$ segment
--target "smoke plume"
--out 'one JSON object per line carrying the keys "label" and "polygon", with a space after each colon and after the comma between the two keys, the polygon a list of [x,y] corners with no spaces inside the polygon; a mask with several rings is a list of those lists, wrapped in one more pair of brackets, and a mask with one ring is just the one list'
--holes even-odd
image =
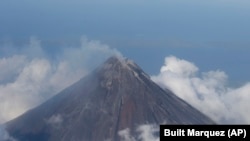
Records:
{"label": "smoke plume", "polygon": [[219,123],[238,124],[243,124],[250,123],[250,114],[249,110],[250,104],[248,101],[250,100],[250,93],[249,95],[250,87],[250,82],[247,83],[240,87],[236,88],[229,87],[227,84],[228,80],[228,77],[226,73],[220,70],[214,70],[206,72],[199,72],[199,68],[193,63],[183,59],[180,59],[174,56],[170,56],[165,58],[165,64],[161,67],[159,75],[152,76],[152,80],[159,84],[162,88],[172,90],[175,94],[189,103]]}
{"label": "smoke plume", "polygon": [[20,47],[16,47],[16,52],[12,47],[12,54],[4,55],[0,56],[0,124],[14,118],[31,108],[40,104],[63,89],[75,82],[87,74],[93,68],[107,59],[110,55],[120,55],[120,53],[114,49],[112,49],[108,46],[94,40],[89,40],[85,37],[81,38],[81,46],[71,46],[62,48],[58,47],[58,52],[52,55],[48,51],[46,52],[42,46],[41,41],[33,37],[32,37],[27,45]]}

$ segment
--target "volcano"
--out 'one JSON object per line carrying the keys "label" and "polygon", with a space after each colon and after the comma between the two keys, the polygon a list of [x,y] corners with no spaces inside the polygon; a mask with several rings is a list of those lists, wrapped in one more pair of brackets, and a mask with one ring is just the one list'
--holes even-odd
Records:
{"label": "volcano", "polygon": [[113,56],[110,58],[88,75],[37,107],[27,112],[13,120],[6,123],[6,129],[10,135],[20,141],[104,141],[108,139],[112,141],[120,141],[121,139],[118,132],[124,129],[129,128],[132,134],[136,134],[136,129],[139,125],[148,124],[208,124],[215,124],[212,120],[168,90],[163,89],[153,82],[147,74],[135,63],[131,60]]}

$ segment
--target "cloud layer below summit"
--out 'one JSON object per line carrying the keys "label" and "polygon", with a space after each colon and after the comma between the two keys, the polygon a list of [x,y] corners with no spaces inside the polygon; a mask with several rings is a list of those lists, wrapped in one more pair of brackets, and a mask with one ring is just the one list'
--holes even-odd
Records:
{"label": "cloud layer below summit", "polygon": [[59,53],[54,54],[53,59],[51,59],[46,51],[42,47],[40,41],[34,38],[31,38],[29,44],[26,46],[17,48],[13,53],[0,58],[0,123],[5,122],[21,114],[31,108],[38,105],[84,76],[94,67],[98,64],[102,62],[111,55],[119,55],[119,52],[97,41],[87,39],[83,36],[80,46],[63,48]]}
{"label": "cloud layer below summit", "polygon": [[174,93],[213,119],[218,123],[250,124],[248,108],[250,107],[250,103],[248,102],[250,99],[249,90],[250,92],[250,81],[240,87],[234,88],[228,86],[228,76],[224,71],[220,70],[213,70],[206,72],[200,72],[198,67],[193,63],[183,59],[178,58],[174,56],[170,56],[165,58],[165,62],[163,66],[162,66],[158,75],[152,76],[152,80],[159,84],[163,88],[172,90]]}
{"label": "cloud layer below summit", "polygon": [[[121,55],[120,52],[98,41],[88,39],[84,37],[81,38],[79,46],[64,47],[52,55],[43,48],[41,41],[35,38],[31,38],[29,43],[20,47],[11,47],[11,44],[1,45],[2,49],[6,49],[9,54],[1,56],[0,61],[0,123],[5,122],[21,114],[31,108],[38,105],[84,76],[99,64],[112,55]],[[160,86],[171,90],[180,97],[219,123],[250,123],[248,109],[250,96],[248,92],[250,91],[250,81],[238,87],[231,87],[228,85],[229,81],[229,76],[223,70],[213,70],[205,72],[201,72],[199,68],[192,62],[172,56],[167,56],[161,68],[159,74],[152,76],[152,80],[159,84]]]}

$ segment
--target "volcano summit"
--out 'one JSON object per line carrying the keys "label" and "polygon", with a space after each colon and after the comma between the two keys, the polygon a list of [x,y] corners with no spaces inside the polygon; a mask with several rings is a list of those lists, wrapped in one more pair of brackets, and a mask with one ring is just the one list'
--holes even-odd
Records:
{"label": "volcano summit", "polygon": [[139,125],[146,124],[214,124],[213,121],[168,90],[164,90],[152,81],[148,75],[136,64],[130,60],[117,57],[111,57],[105,62],[88,75],[39,106],[27,112],[15,119],[6,123],[6,129],[11,136],[21,141],[103,141],[107,139],[114,141],[120,141],[121,139],[118,132],[129,127],[132,135],[136,134],[136,129]]}

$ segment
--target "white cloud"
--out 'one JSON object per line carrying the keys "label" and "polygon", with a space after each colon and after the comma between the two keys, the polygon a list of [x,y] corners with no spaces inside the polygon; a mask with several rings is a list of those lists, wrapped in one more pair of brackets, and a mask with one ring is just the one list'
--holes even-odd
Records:
{"label": "white cloud", "polygon": [[159,141],[159,134],[155,135],[155,133],[159,132],[159,126],[153,125],[152,125],[146,124],[148,125],[143,125],[139,126],[137,130],[140,134],[138,135],[138,139],[141,141]]}
{"label": "white cloud", "polygon": [[127,129],[124,129],[118,132],[119,136],[120,136],[122,141],[136,141],[134,137],[130,134],[130,129],[126,128]]}
{"label": "white cloud", "polygon": [[150,124],[146,124],[144,125],[140,125],[136,130],[136,135],[133,136],[131,133],[130,129],[128,128],[122,130],[118,132],[119,135],[122,141],[159,141],[159,134],[156,132],[159,132],[159,126],[154,125]]}
{"label": "white cloud", "polygon": [[63,119],[61,115],[59,114],[55,115],[52,115],[47,121],[47,123],[52,124],[59,124],[63,122]]}
{"label": "white cloud", "polygon": [[178,60],[178,63],[176,63],[177,59],[176,57],[172,56],[171,57],[165,58],[165,64],[169,64],[164,66],[163,66],[160,71],[163,72],[165,71],[174,72],[179,75],[182,75],[187,76],[192,75],[199,70],[198,69],[194,64],[193,64],[185,60]]}
{"label": "white cloud", "polygon": [[55,129],[60,129],[64,127],[62,127],[63,121],[63,117],[59,114],[55,114],[57,115],[53,115],[47,119],[45,119],[45,122],[51,127]]}
{"label": "white cloud", "polygon": [[88,40],[85,38],[81,41],[83,45],[76,47],[69,47],[61,49],[62,51],[56,55],[58,56],[54,60],[50,59],[46,53],[43,49],[40,41],[32,37],[27,47],[22,47],[19,54],[16,53],[14,54],[3,57],[0,58],[0,124],[14,118],[19,115],[43,102],[63,89],[72,84],[87,74],[90,70],[110,56],[113,55],[120,55],[119,52],[110,48],[106,45],[104,45],[97,41]]}
{"label": "white cloud", "polygon": [[6,130],[5,130],[3,126],[0,125],[0,140],[3,141],[17,141],[17,140],[10,136]]}
{"label": "white cloud", "polygon": [[250,106],[249,99],[250,101],[250,93],[249,95],[250,87],[250,82],[238,88],[232,88],[227,86],[228,77],[225,72],[218,70],[200,73],[198,68],[192,63],[185,60],[171,56],[165,58],[165,63],[160,70],[160,73],[156,76],[151,77],[153,81],[154,81],[164,88],[172,90],[175,94],[189,103],[219,123],[250,123],[250,113],[248,109]]}
{"label": "white cloud", "polygon": [[12,57],[8,58],[1,58],[0,61],[0,77],[1,75],[0,80],[0,84],[3,83],[5,83],[13,80],[15,76],[19,74],[21,71],[26,61],[26,60],[25,56],[19,55],[13,55]]}

